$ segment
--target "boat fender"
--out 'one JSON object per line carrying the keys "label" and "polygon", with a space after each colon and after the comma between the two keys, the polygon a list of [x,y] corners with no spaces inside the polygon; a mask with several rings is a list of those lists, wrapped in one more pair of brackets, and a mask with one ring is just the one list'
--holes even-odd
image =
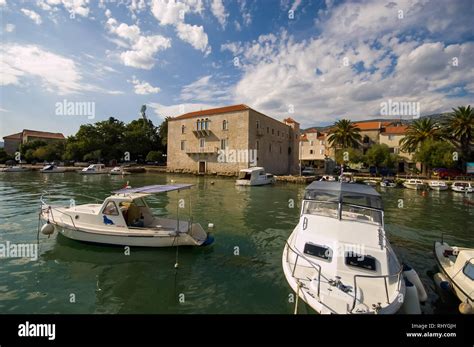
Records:
{"label": "boat fender", "polygon": [[404,301],[402,307],[402,312],[406,314],[421,314],[421,310],[419,302],[418,293],[416,288],[415,285],[405,278],[406,291]]}
{"label": "boat fender", "polygon": [[214,228],[214,224],[212,223],[208,223],[208,228]]}
{"label": "boat fender", "polygon": [[433,278],[436,285],[436,286],[444,291],[450,291],[451,289],[451,285],[447,278],[442,274],[440,273],[436,273]]}
{"label": "boat fender", "polygon": [[458,247],[453,247],[452,250],[452,254],[453,256],[457,256],[459,255],[459,251]]}
{"label": "boat fender", "polygon": [[206,240],[200,245],[203,246],[207,246],[213,243],[214,241],[214,237],[210,234],[208,232]]}
{"label": "boat fender", "polygon": [[53,234],[54,232],[54,226],[48,221],[47,223],[42,226],[41,231],[44,235],[48,235],[49,236]]}
{"label": "boat fender", "polygon": [[459,310],[461,314],[474,314],[474,309],[472,305],[468,303],[464,302],[462,302],[459,306]]}
{"label": "boat fender", "polygon": [[420,302],[426,302],[428,298],[427,293],[416,271],[408,265],[404,264],[403,269],[404,276],[414,285],[417,290],[418,296]]}

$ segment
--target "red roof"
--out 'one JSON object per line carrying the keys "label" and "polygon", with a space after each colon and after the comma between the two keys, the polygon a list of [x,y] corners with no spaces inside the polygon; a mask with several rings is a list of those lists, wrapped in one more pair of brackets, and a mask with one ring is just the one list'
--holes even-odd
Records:
{"label": "red roof", "polygon": [[65,139],[64,135],[61,133],[55,133],[39,131],[25,129],[24,131],[23,129],[23,136],[32,136],[46,138],[61,139]]}
{"label": "red roof", "polygon": [[287,123],[297,123],[295,120],[290,117],[287,118],[283,120],[283,121]]}
{"label": "red roof", "polygon": [[382,127],[386,127],[393,123],[390,121],[371,121],[367,122],[358,122],[352,123],[361,130],[377,130],[381,128]]}
{"label": "red roof", "polygon": [[313,129],[306,130],[304,133],[317,133],[318,131],[317,130],[313,128]]}
{"label": "red roof", "polygon": [[190,112],[173,118],[169,120],[176,120],[187,119],[197,117],[208,116],[218,114],[233,112],[248,110],[250,109],[250,107],[244,104],[237,104],[239,105],[235,105],[223,107],[204,110]]}
{"label": "red roof", "polygon": [[408,128],[408,126],[404,125],[399,125],[401,126],[396,126],[386,127],[382,132],[383,135],[398,134],[405,134]]}
{"label": "red roof", "polygon": [[21,131],[20,133],[12,134],[13,135],[4,136],[3,139],[14,139],[21,140],[22,135]]}

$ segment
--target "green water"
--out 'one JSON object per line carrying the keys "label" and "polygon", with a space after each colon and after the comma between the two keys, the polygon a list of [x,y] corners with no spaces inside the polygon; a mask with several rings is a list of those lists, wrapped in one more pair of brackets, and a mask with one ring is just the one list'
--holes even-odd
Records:
{"label": "green water", "polygon": [[[131,255],[125,255],[123,247],[92,245],[69,240],[56,234],[49,238],[40,234],[38,260],[11,258],[0,259],[0,313],[292,313],[295,305],[288,300],[291,291],[282,273],[281,256],[284,243],[297,223],[301,196],[305,186],[291,184],[246,188],[235,187],[233,179],[157,174],[132,175],[125,178],[105,175],[82,176],[75,173],[45,175],[37,172],[24,173],[0,173],[0,242],[25,243],[36,243],[39,203],[42,190],[62,196],[63,203],[74,197],[77,204],[93,202],[77,194],[86,194],[102,199],[129,180],[131,186],[176,182],[196,184],[191,191],[193,218],[207,230],[209,222],[214,224],[212,231],[216,240],[212,246],[197,248],[179,248],[178,258],[179,268],[175,270],[176,248],[158,249],[131,248]],[[381,192],[385,203],[386,227],[391,241],[401,260],[413,266],[418,272],[429,293],[429,301],[424,308],[426,313],[457,312],[456,300],[441,300],[435,291],[431,277],[435,267],[432,251],[433,243],[444,232],[451,235],[446,240],[455,245],[473,247],[473,224],[474,207],[463,204],[463,195],[450,192],[430,192],[424,195],[416,191],[404,189],[389,189]],[[151,200],[151,205],[157,214],[176,214],[176,191],[160,198]],[[309,308],[301,307],[301,313],[310,312]],[[291,199],[296,203],[291,209]]]}

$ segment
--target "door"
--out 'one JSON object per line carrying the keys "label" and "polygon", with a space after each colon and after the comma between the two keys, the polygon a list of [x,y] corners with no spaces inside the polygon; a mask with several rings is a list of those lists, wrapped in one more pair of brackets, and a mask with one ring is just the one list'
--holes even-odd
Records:
{"label": "door", "polygon": [[199,171],[197,171],[201,174],[204,174],[206,171],[206,162],[204,161],[199,161]]}

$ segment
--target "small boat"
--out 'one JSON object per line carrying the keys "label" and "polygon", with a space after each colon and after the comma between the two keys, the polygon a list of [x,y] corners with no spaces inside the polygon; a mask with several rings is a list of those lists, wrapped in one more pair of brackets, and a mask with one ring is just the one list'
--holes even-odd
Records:
{"label": "small boat", "polygon": [[103,164],[92,164],[78,172],[81,174],[105,174],[109,172],[105,169],[105,165]]}
{"label": "small boat", "polygon": [[9,166],[11,167],[7,167],[3,169],[2,168],[2,172],[23,172],[30,171],[29,169],[22,166]]}
{"label": "small boat", "polygon": [[[434,254],[440,272],[437,277],[440,278],[439,285],[443,289],[447,288],[453,291],[461,302],[459,309],[462,313],[474,313],[474,248],[453,247],[443,241],[434,243]],[[444,288],[440,285],[444,283]]]}
{"label": "small boat", "polygon": [[126,171],[125,172],[123,167],[115,167],[110,171],[110,175],[130,175],[131,173]]}
{"label": "small boat", "polygon": [[397,186],[396,182],[393,180],[388,179],[384,179],[380,182],[380,186],[383,187],[390,187],[392,188]]}
{"label": "small boat", "polygon": [[[150,195],[176,191],[180,191],[191,188],[192,184],[176,184],[172,185],[154,185],[137,188],[123,188],[114,192],[100,204],[89,204],[60,207],[45,203],[44,196],[40,197],[42,205],[40,217],[45,223],[40,230],[48,236],[56,231],[68,238],[75,240],[103,244],[149,247],[196,246],[207,245],[213,242],[213,237],[204,231],[199,223],[194,223],[190,220],[180,220],[179,215],[175,218],[155,217],[145,199]],[[177,199],[179,205],[182,199]],[[180,209],[178,205],[178,214]]]}
{"label": "small boat", "polygon": [[434,190],[441,191],[446,190],[448,189],[448,185],[443,181],[435,180],[429,182],[429,187]]}
{"label": "small boat", "polygon": [[318,180],[321,181],[328,181],[335,182],[336,180],[336,178],[334,176],[330,175],[324,175]]}
{"label": "small boat", "polygon": [[419,190],[420,189],[425,189],[426,187],[425,183],[422,180],[418,179],[407,179],[403,184],[403,186],[409,189]]}
{"label": "small boat", "polygon": [[[417,294],[419,289],[413,283],[404,281],[405,272],[386,237],[381,196],[375,189],[369,186],[345,183],[325,182],[314,182],[306,187],[299,221],[286,243],[282,256],[282,268],[287,281],[295,294],[317,312],[323,314],[388,314],[395,313],[408,304],[407,313],[419,312],[419,301]],[[419,279],[414,270],[410,269],[411,278]]]}
{"label": "small boat", "polygon": [[252,168],[244,169],[240,170],[238,178],[236,181],[236,185],[243,186],[257,186],[271,184],[275,183],[275,179],[273,175],[265,172],[264,168],[260,167],[254,167]]}
{"label": "small boat", "polygon": [[474,190],[473,186],[471,182],[460,181],[456,181],[452,183],[451,189],[455,192],[468,193],[472,193]]}
{"label": "small boat", "polygon": [[59,167],[53,164],[47,164],[49,165],[45,165],[40,171],[40,172],[45,173],[62,173],[66,172],[66,169],[64,168]]}
{"label": "small boat", "polygon": [[341,174],[339,179],[340,179],[341,182],[350,183],[355,183],[354,177],[353,173],[347,172],[345,172]]}
{"label": "small boat", "polygon": [[363,183],[366,185],[372,186],[376,186],[378,183],[378,181],[376,180],[366,179],[368,180],[364,180]]}

